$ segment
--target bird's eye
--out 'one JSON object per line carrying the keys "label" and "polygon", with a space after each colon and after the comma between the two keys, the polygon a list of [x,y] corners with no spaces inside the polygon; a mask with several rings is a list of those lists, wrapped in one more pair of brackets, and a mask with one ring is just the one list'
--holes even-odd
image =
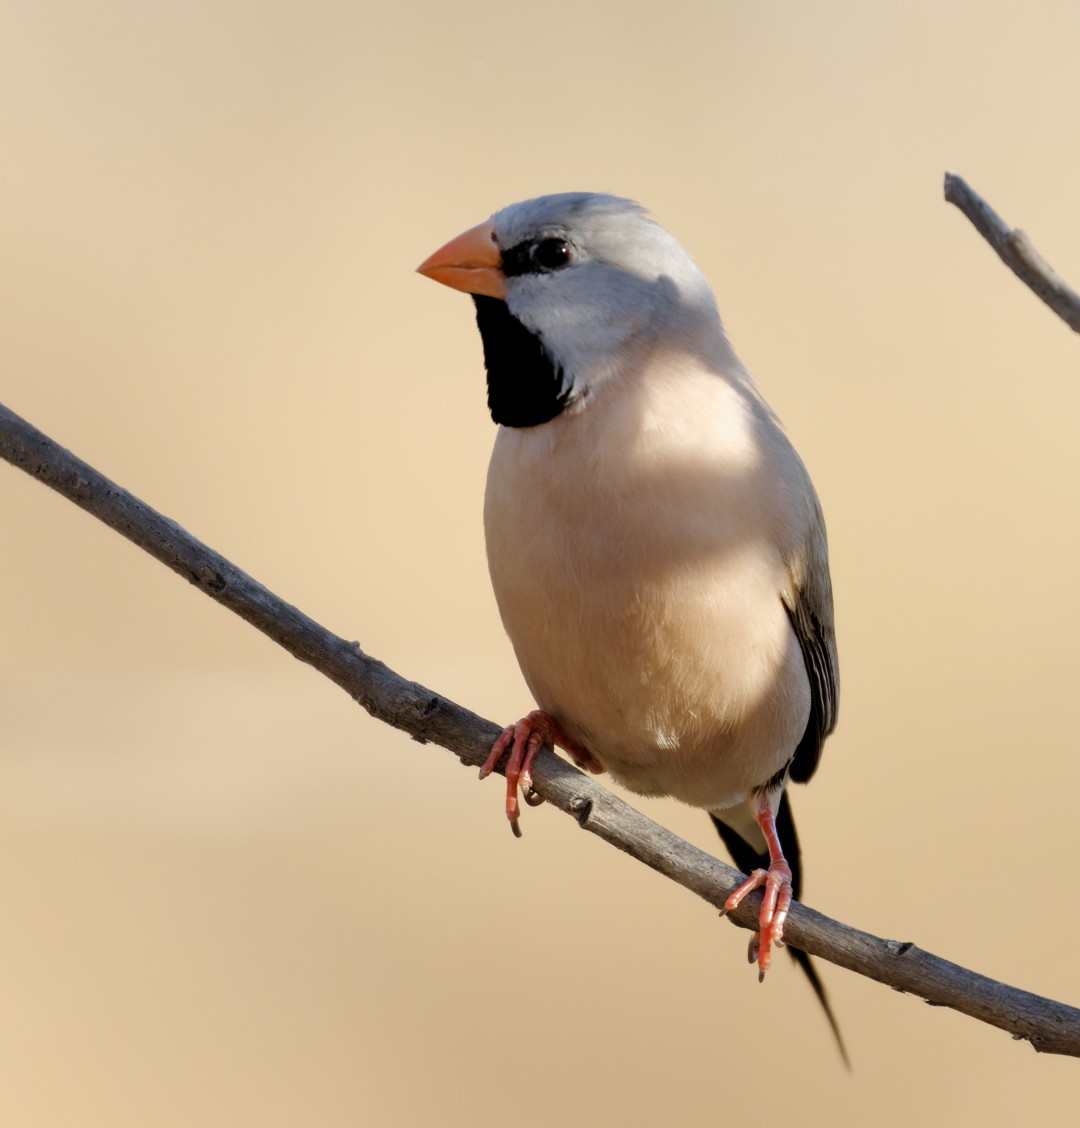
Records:
{"label": "bird's eye", "polygon": [[569,263],[572,257],[572,250],[570,245],[566,240],[558,238],[548,238],[540,241],[534,245],[531,251],[531,257],[534,263],[543,270],[551,271],[559,269]]}

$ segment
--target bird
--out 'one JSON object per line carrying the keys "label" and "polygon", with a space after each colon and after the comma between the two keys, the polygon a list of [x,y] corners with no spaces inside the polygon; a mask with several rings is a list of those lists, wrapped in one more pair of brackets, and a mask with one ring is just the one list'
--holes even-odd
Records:
{"label": "bird", "polygon": [[[820,501],[803,462],[727,337],[712,290],[686,249],[641,206],[625,197],[568,191],[511,204],[444,245],[417,267],[421,275],[472,296],[483,351],[489,411],[497,428],[484,494],[484,528],[489,572],[500,615],[537,708],[499,735],[480,773],[490,775],[508,749],[506,815],[519,835],[520,795],[532,803],[532,763],[542,746],[562,747],[581,768],[608,775],[633,793],[673,798],[707,811],[736,865],[750,876],[724,902],[727,913],[758,887],[765,892],[749,954],[762,980],[779,945],[791,901],[801,896],[801,858],[786,784],[809,782],[836,722],[839,680],[826,530]],[[811,982],[845,1058],[843,1042],[821,980],[807,953],[788,948]]]}

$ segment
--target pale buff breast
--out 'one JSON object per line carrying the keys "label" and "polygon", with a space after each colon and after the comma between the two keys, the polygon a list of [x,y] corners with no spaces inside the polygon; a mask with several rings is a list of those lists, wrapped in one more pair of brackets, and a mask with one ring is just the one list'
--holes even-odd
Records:
{"label": "pale buff breast", "polygon": [[803,659],[779,594],[785,581],[783,553],[798,536],[800,465],[776,425],[742,384],[686,365],[668,366],[659,380],[642,379],[536,429],[500,429],[489,470],[484,514],[489,566],[500,611],[530,690],[571,736],[595,754],[618,781],[641,794],[666,794],[698,806],[720,808],[739,801],[786,764],[805,728],[811,699]]}

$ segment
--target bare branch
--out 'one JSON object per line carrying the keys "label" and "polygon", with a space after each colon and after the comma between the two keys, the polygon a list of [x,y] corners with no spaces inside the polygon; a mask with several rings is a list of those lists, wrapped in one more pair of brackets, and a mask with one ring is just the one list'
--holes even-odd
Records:
{"label": "bare branch", "polygon": [[1028,287],[1075,331],[1080,332],[1080,296],[1053,269],[1043,258],[1025,233],[1017,228],[1009,228],[984,199],[957,174],[947,171],[944,180],[945,199],[959,208],[994,249],[999,256]]}
{"label": "bare branch", "polygon": [[[407,681],[351,643],[330,632],[282,600],[221,556],[0,405],[0,455],[109,525],[337,684],[374,716],[424,743],[432,741],[454,752],[465,765],[480,766],[499,730],[498,726],[414,682]],[[904,942],[885,941],[794,903],[784,935],[796,947],[904,992],[917,994],[931,1004],[947,1006],[1029,1041],[1039,1051],[1080,1056],[1080,1010],[991,980]],[[632,808],[546,749],[535,766],[534,786],[543,797],[588,830],[719,908],[742,878],[736,870],[687,843]],[[732,916],[741,927],[755,928],[760,895],[753,895]]]}

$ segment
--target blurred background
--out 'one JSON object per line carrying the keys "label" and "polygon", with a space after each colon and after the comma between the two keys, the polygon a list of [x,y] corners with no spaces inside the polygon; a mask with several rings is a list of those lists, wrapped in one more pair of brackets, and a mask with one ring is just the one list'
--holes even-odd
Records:
{"label": "blurred background", "polygon": [[[495,3],[0,1],[0,400],[324,623],[407,675],[502,723],[531,707],[488,589],[481,533],[482,486],[492,435],[470,302],[412,273],[429,251],[504,204],[551,190],[607,190],[646,202],[712,279],[731,338],[786,424],[818,483],[830,529],[843,685],[839,726],[812,787],[796,792],[811,906],[1064,1002],[1080,1000],[1071,858],[1080,770],[1076,717],[1080,341],[1006,270],[940,190],[944,169],[955,167],[1079,286],[1076,9],[1069,3]],[[744,961],[746,937],[693,897],[587,835],[550,807],[527,811],[524,840],[513,841],[501,813],[500,786],[374,722],[331,685],[102,526],[14,469],[0,465],[0,890],[0,1079],[6,1124],[35,1126],[695,1124],[758,1115],[810,1124],[1013,1124],[1075,1108],[1077,1062],[1038,1055],[999,1032],[826,965],[823,970],[855,1067],[846,1074],[807,985],[783,959],[762,987]],[[668,801],[637,804],[705,849],[720,850],[706,816]]]}

